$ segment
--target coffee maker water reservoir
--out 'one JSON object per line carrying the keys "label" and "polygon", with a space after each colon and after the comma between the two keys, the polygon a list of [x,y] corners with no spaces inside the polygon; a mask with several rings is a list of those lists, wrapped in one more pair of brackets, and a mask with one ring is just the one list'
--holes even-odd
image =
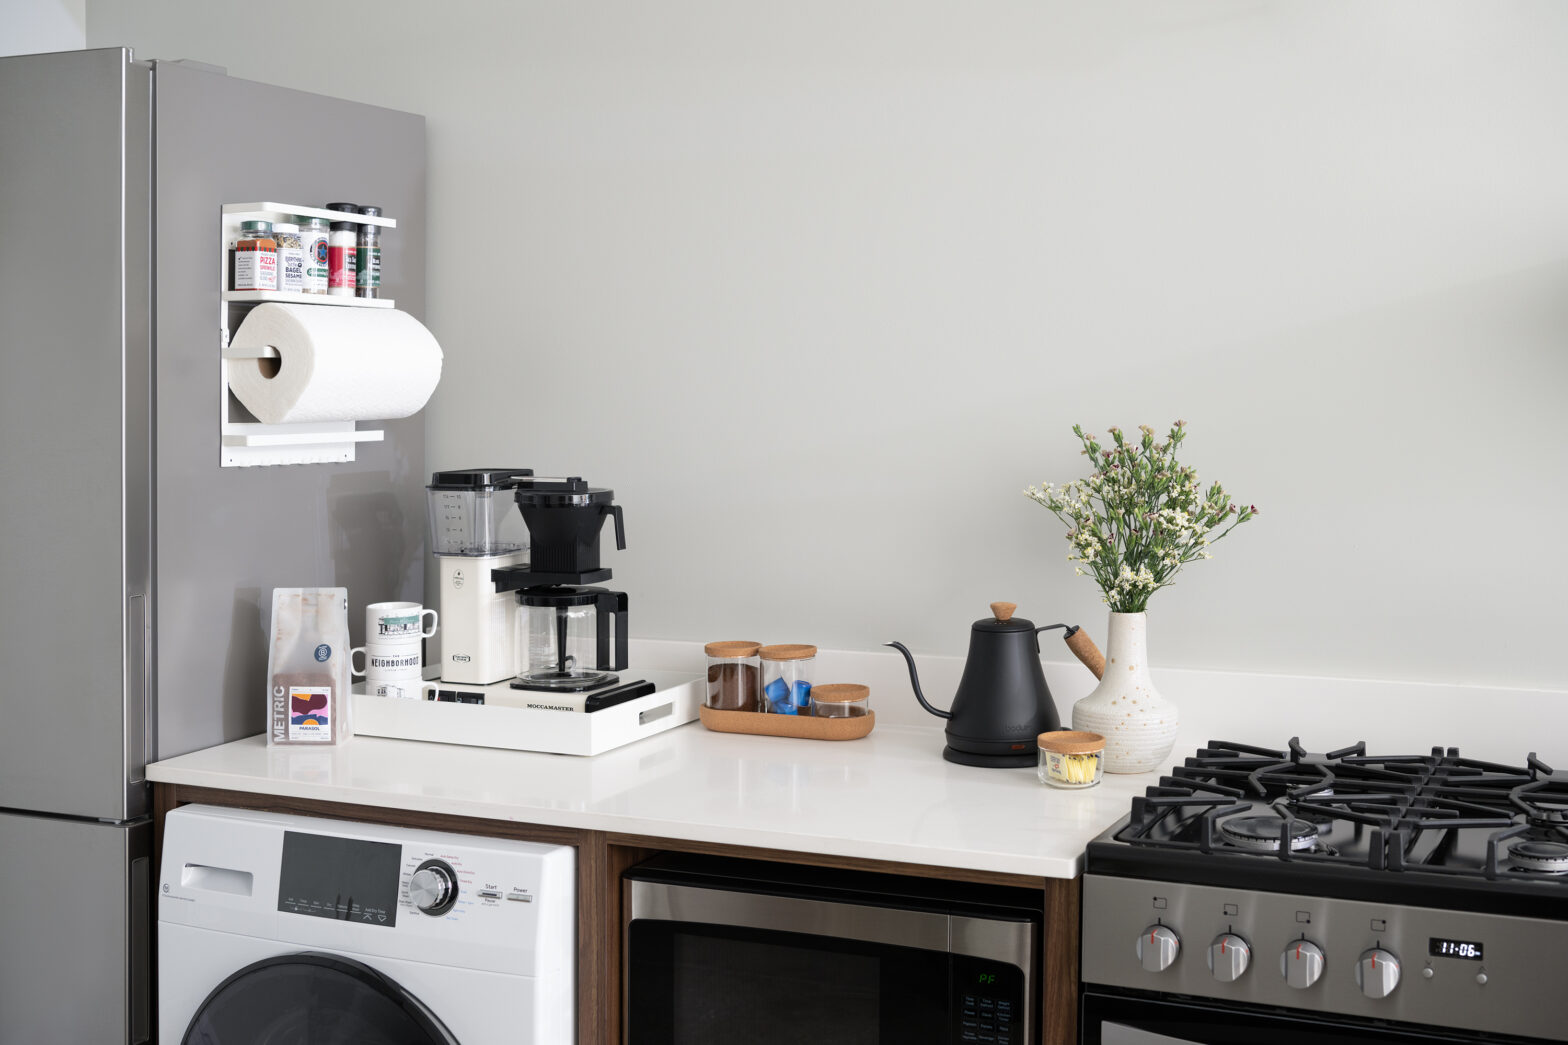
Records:
{"label": "coffee maker water reservoir", "polygon": [[431,545],[438,565],[441,621],[441,679],[450,682],[483,686],[515,676],[521,668],[515,638],[518,616],[518,604],[510,591],[498,590],[491,571],[525,563],[528,556],[527,530],[514,508],[513,491],[533,474],[531,469],[466,469],[434,473],[427,491]]}

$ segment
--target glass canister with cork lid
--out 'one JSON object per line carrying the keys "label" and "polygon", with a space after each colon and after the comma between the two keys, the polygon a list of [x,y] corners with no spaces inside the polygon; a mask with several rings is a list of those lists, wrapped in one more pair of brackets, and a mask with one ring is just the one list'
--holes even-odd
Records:
{"label": "glass canister with cork lid", "polygon": [[781,644],[760,647],[759,654],[761,663],[764,712],[792,715],[810,714],[811,678],[817,649],[814,645],[798,644]]}
{"label": "glass canister with cork lid", "polygon": [[811,712],[815,717],[832,718],[848,718],[863,717],[869,713],[869,687],[861,684],[819,684],[811,690]]}
{"label": "glass canister with cork lid", "polygon": [[762,710],[760,658],[761,643],[741,640],[708,643],[705,647],[707,662],[707,695],[704,705],[715,710],[758,712]]}
{"label": "glass canister with cork lid", "polygon": [[1037,738],[1038,752],[1038,777],[1041,783],[1063,788],[1080,788],[1094,786],[1100,782],[1103,770],[1105,739],[1101,734],[1083,731],[1059,730],[1039,734]]}

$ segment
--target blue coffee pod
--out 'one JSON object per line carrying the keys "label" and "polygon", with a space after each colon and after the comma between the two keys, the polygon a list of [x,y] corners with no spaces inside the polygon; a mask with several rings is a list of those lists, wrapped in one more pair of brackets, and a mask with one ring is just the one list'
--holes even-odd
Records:
{"label": "blue coffee pod", "polygon": [[795,709],[791,706],[789,686],[782,678],[776,678],[767,684],[764,690],[764,694],[774,712],[786,714],[793,714]]}
{"label": "blue coffee pod", "polygon": [[810,700],[811,684],[804,680],[798,680],[793,683],[791,701],[797,713],[806,713],[810,706]]}

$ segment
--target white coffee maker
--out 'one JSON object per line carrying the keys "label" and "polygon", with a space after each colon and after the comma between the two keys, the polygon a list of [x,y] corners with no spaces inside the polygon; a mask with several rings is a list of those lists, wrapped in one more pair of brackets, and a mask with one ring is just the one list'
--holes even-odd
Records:
{"label": "white coffee maker", "polygon": [[439,608],[441,623],[441,680],[454,683],[485,686],[516,676],[520,670],[516,637],[518,601],[513,591],[498,591],[491,572],[528,561],[528,530],[514,502],[514,490],[533,475],[532,469],[466,469],[434,473],[427,489],[431,542],[439,573]]}

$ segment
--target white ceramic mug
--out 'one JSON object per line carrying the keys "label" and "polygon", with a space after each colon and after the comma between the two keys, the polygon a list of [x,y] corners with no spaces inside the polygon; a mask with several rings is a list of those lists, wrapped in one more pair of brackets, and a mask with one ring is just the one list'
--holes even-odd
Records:
{"label": "white ceramic mug", "polygon": [[[418,680],[422,678],[423,662],[421,648],[416,642],[394,645],[370,644],[352,649],[349,657],[351,673],[356,676],[365,676],[367,680],[367,692],[374,683],[386,681]],[[363,654],[364,667],[356,666],[356,658]]]}
{"label": "white ceramic mug", "polygon": [[[403,642],[413,642],[434,636],[438,625],[438,615],[436,610],[413,602],[382,602],[367,605],[365,639],[367,645],[391,645]],[[427,614],[430,618],[428,630],[424,630],[423,619]]]}

